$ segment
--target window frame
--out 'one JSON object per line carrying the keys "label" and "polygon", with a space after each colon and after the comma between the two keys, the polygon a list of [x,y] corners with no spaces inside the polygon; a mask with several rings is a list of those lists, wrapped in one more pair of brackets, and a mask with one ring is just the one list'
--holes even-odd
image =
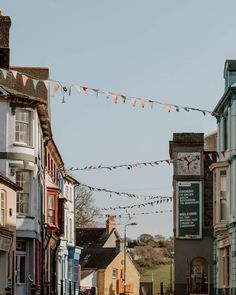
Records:
{"label": "window frame", "polygon": [[[20,170],[16,171],[16,184],[23,189],[17,192],[16,208],[16,212],[17,216],[23,215],[21,216],[26,216],[31,214],[31,204],[30,200],[31,190],[31,176],[32,172],[29,170]],[[28,175],[28,192],[25,192],[24,182],[26,182],[24,179],[22,184],[22,179],[21,179],[18,181],[17,177],[18,173],[27,173]],[[22,205],[27,204],[27,208],[23,210],[25,212],[21,212],[19,209],[18,211],[18,205],[20,209],[22,200],[24,201]],[[23,200],[26,199],[26,201]]]}
{"label": "window frame", "polygon": [[[7,223],[7,192],[5,190],[1,189],[0,192],[0,224],[1,226],[5,226]],[[3,202],[4,204],[2,208],[2,195],[3,197]],[[3,216],[3,222],[2,219],[2,214]]]}
{"label": "window frame", "polygon": [[[27,109],[16,109],[15,120],[15,141],[18,145],[19,144],[27,146],[31,146],[32,144],[32,111]],[[28,120],[18,119],[17,120],[17,115],[21,113],[21,114],[23,113],[28,115]],[[20,128],[21,127],[17,128],[17,126],[24,126],[23,130],[25,128],[27,129],[22,131],[21,132]],[[19,134],[23,134],[23,137],[27,137],[26,139],[22,140],[20,139],[21,135]],[[18,129],[20,130],[17,130]]]}
{"label": "window frame", "polygon": [[[218,167],[214,170],[213,177],[213,182],[214,187],[213,191],[214,195],[214,201],[215,207],[214,212],[215,210],[214,223],[217,224],[225,224],[228,222],[229,216],[229,186],[228,181],[230,176],[229,175],[229,171],[228,166],[221,166],[223,167]],[[223,174],[220,173],[225,172],[225,183],[226,187],[225,191],[225,195],[222,194],[223,190],[221,190],[222,186],[222,180]],[[226,219],[222,218],[222,206],[223,202],[221,201],[225,201],[225,209]]]}
{"label": "window frame", "polygon": [[[51,227],[57,227],[58,225],[58,215],[57,217],[58,211],[58,190],[54,190],[50,189],[51,190],[47,190],[47,220],[47,224]],[[49,197],[52,196],[53,196],[54,208],[49,208]],[[49,222],[49,218],[51,218],[52,216],[49,216],[49,212],[53,212],[53,224],[52,222]]]}

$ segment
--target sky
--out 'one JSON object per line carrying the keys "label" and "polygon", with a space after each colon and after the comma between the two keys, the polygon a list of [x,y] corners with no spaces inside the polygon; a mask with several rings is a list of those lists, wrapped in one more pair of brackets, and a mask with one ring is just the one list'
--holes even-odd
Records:
{"label": "sky", "polygon": [[[11,65],[49,67],[51,79],[159,101],[163,102],[212,110],[224,92],[223,71],[225,60],[236,58],[235,19],[236,2],[232,0],[226,2],[218,0],[199,1],[185,0],[176,1],[172,0],[122,0],[118,1],[106,0],[67,0],[43,0],[39,1],[25,0],[2,0],[0,7],[4,15],[9,15],[12,20],[10,36],[11,58]],[[152,110],[148,105],[143,109],[139,106],[132,107],[129,102],[116,104],[106,97],[81,94],[73,91],[63,104],[61,98],[51,92],[51,104],[53,135],[66,167],[83,167],[89,165],[115,165],[165,159],[169,159],[169,143],[175,132],[202,132],[208,134],[216,130],[216,121],[214,117],[196,112],[174,111],[168,112],[156,104]],[[164,164],[155,167],[145,167],[137,169],[117,169],[113,171],[86,171],[74,172],[73,176],[81,182],[91,186],[113,190],[145,195],[172,195],[172,166]],[[131,219],[138,225],[127,227],[127,236],[134,238],[144,233],[168,235],[173,235],[173,220],[172,213],[154,214],[140,214],[160,210],[172,210],[172,203],[150,206],[129,212],[138,214]],[[124,206],[144,202],[119,196],[113,197],[103,192],[93,194],[97,207]],[[124,223],[128,221],[122,218],[117,220],[120,233],[124,234]],[[105,226],[105,217],[99,219],[98,226]],[[113,214],[124,214],[124,211],[112,211]]]}

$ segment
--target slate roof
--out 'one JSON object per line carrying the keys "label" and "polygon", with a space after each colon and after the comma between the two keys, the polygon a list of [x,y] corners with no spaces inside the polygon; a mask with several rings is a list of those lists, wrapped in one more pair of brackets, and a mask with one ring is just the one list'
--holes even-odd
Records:
{"label": "slate roof", "polygon": [[76,245],[85,248],[99,248],[103,247],[103,246],[109,237],[111,235],[107,233],[106,228],[77,228],[76,231]]}
{"label": "slate roof", "polygon": [[80,258],[80,263],[82,268],[85,269],[105,269],[114,259],[119,253],[119,251],[115,248],[102,248],[98,249],[86,249],[82,250]]}

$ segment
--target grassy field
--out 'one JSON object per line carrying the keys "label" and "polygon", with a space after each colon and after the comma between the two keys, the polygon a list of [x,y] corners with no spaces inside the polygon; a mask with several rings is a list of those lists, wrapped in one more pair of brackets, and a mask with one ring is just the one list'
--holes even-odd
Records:
{"label": "grassy field", "polygon": [[156,293],[160,292],[160,283],[163,282],[164,287],[164,291],[167,289],[169,289],[170,283],[170,264],[164,264],[166,265],[161,265],[154,269],[152,269],[148,270],[141,274],[141,282],[152,282],[153,280],[153,294],[158,294]]}

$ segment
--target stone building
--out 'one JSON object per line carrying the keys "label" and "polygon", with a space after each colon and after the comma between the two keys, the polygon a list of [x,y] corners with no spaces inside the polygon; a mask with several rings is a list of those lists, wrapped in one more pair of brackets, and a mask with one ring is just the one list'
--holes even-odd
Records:
{"label": "stone building", "polygon": [[174,173],[173,177],[174,199],[174,295],[204,294],[213,294],[213,179],[212,174],[209,168],[213,161],[215,149],[214,144],[214,139],[215,135],[204,138],[203,133],[173,133],[173,139],[170,143],[170,156],[173,161]]}

